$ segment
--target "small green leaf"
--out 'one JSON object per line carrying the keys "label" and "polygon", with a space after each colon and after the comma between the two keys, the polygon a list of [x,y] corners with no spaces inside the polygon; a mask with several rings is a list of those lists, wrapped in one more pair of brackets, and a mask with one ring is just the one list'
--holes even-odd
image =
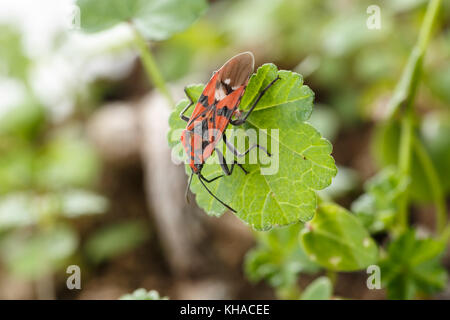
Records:
{"label": "small green leaf", "polygon": [[298,236],[300,229],[300,224],[290,226],[271,230],[267,232],[256,232],[257,246],[248,252],[245,258],[245,272],[248,278],[253,282],[265,280],[272,286],[276,288],[290,287],[296,283],[298,276],[300,272],[309,273],[313,273],[319,271],[319,266],[317,265],[308,258],[300,246],[298,240]]}
{"label": "small green leaf", "polygon": [[[320,190],[328,186],[337,171],[334,161],[330,154],[332,150],[331,144],[325,139],[309,124],[305,122],[312,112],[314,93],[303,82],[301,75],[284,70],[278,71],[274,64],[264,64],[251,78],[241,102],[241,109],[246,110],[256,98],[259,92],[279,75],[280,79],[265,94],[241,130],[227,131],[228,141],[234,141],[233,137],[242,137],[244,130],[256,129],[259,143],[267,140],[267,146],[273,157],[267,157],[263,152],[259,152],[259,164],[243,164],[249,174],[245,176],[239,168],[231,176],[222,178],[209,184],[210,189],[221,199],[237,210],[237,216],[257,230],[267,230],[275,226],[282,226],[309,220],[313,217],[317,204],[316,190]],[[170,117],[169,144],[174,148],[173,153],[178,159],[184,152],[180,142],[181,131],[187,124],[178,118],[181,110],[188,104],[188,100],[181,100]],[[198,205],[211,215],[220,216],[226,209],[208,194],[196,177],[192,182],[191,189],[195,194]],[[208,159],[202,172],[205,177],[210,178],[222,174],[222,170],[214,155]],[[201,91],[199,86],[187,88],[188,94],[197,100]],[[246,158],[247,159],[258,154],[255,148]],[[186,172],[190,174],[190,168],[186,165]],[[249,144],[257,143],[250,138]],[[236,146],[241,151],[242,147]]]}
{"label": "small green leaf", "polygon": [[76,233],[69,226],[59,225],[51,229],[43,230],[31,235],[27,235],[21,232],[13,233],[6,238],[2,243],[1,251],[2,257],[8,268],[13,274],[29,279],[37,279],[44,275],[55,271],[59,268],[63,267],[65,262],[75,251],[78,245],[78,238]]}
{"label": "small green leaf", "polygon": [[146,291],[148,290],[141,288],[140,289],[136,289],[133,293],[129,294],[126,294],[120,297],[119,300],[168,300],[168,297],[161,297],[159,293],[155,290]]}
{"label": "small green leaf", "polygon": [[301,243],[305,251],[311,259],[327,269],[338,271],[348,271],[361,270],[372,264],[376,261],[378,252],[377,247],[374,241],[355,216],[343,208],[333,203],[322,203],[319,207],[313,220],[307,224],[301,233]]}
{"label": "small green leaf", "polygon": [[315,280],[306,288],[301,297],[301,300],[328,300],[330,299],[332,295],[332,291],[333,287],[331,281],[326,277],[319,277],[319,278]]}
{"label": "small green leaf", "polygon": [[99,263],[124,253],[137,247],[149,238],[148,230],[142,221],[128,221],[126,222],[116,223],[102,228],[95,232],[87,241],[84,248],[87,257],[94,263]]}
{"label": "small green leaf", "polygon": [[77,0],[81,15],[81,26],[83,30],[90,32],[98,32],[109,28],[119,23],[126,22],[131,22],[144,37],[149,40],[161,40],[166,39],[174,33],[182,31],[194,22],[207,8],[207,4],[205,0],[191,0],[187,1],[183,0]]}
{"label": "small green leaf", "polygon": [[34,161],[34,166],[35,172],[34,179],[37,186],[52,190],[60,190],[61,187],[80,187],[89,186],[96,180],[99,169],[99,160],[95,151],[91,145],[81,138],[63,134],[48,142],[42,149],[36,157]]}
{"label": "small green leaf", "polygon": [[68,218],[72,218],[84,215],[91,214],[100,214],[105,212],[108,207],[108,203],[107,199],[93,192],[86,190],[79,189],[79,190],[72,189],[62,193],[60,198],[61,204],[61,213]]}
{"label": "small green leaf", "polygon": [[105,198],[95,193],[85,190],[76,190],[70,189],[59,192],[42,193],[29,191],[12,192],[0,197],[0,231],[20,227],[32,226],[55,218],[61,216],[69,218],[75,218],[83,215],[104,213],[107,208],[108,203]]}
{"label": "small green leaf", "polygon": [[19,193],[11,193],[1,197],[0,200],[0,231],[16,227],[22,227],[30,225],[35,223],[37,219],[32,213],[32,208],[29,194],[24,192]]}
{"label": "small green leaf", "polygon": [[444,289],[447,282],[447,273],[439,261],[446,247],[446,242],[427,238],[418,240],[414,230],[409,230],[390,243],[387,250],[388,255],[380,263],[382,281],[387,288],[387,295],[389,299],[411,299],[415,297],[417,293],[432,294],[440,291]]}
{"label": "small green leaf", "polygon": [[25,147],[14,141],[14,148],[4,148],[0,149],[2,155],[0,158],[0,194],[13,191],[26,189],[32,183],[33,169],[33,163],[34,153],[32,148],[27,146]]}
{"label": "small green leaf", "polygon": [[406,191],[407,183],[405,179],[401,179],[395,168],[391,167],[387,167],[381,171],[375,176],[366,182],[364,188],[366,192],[352,203],[352,210],[370,232],[376,233],[384,230],[392,225],[396,213],[398,209],[397,201],[402,194]]}

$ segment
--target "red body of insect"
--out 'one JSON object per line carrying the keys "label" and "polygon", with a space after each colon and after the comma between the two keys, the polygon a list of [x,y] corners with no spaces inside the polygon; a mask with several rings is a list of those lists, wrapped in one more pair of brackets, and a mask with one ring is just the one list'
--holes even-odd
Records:
{"label": "red body of insect", "polygon": [[[188,157],[192,173],[189,181],[188,188],[194,174],[198,175],[200,181],[206,189],[212,196],[229,209],[235,212],[236,211],[224,203],[213,194],[209,190],[203,182],[211,182],[223,176],[223,175],[214,178],[210,180],[206,179],[201,173],[205,161],[216,151],[225,175],[230,175],[236,163],[246,173],[245,169],[235,161],[229,169],[225,162],[222,153],[215,147],[222,137],[226,143],[226,139],[224,133],[228,124],[239,125],[244,123],[264,93],[278,78],[271,82],[260,94],[244,117],[233,120],[232,117],[241,115],[238,109],[242,97],[245,91],[250,76],[253,72],[254,66],[254,56],[249,52],[244,52],[232,58],[228,61],[216,72],[212,76],[195,106],[192,114],[189,118],[184,116],[184,112],[194,103],[192,101],[180,114],[181,119],[187,121],[187,125],[181,136],[181,141]],[[227,143],[228,148],[237,156],[242,156],[249,152],[253,147],[258,147],[267,152],[264,148],[257,145],[250,147],[247,151],[242,154],[235,150],[233,146]]]}

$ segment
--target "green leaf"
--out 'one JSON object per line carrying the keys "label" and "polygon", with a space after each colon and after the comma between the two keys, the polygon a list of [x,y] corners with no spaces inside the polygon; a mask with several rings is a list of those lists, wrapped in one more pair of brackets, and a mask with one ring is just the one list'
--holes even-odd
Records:
{"label": "green leaf", "polygon": [[140,288],[141,289],[136,289],[133,293],[124,295],[119,298],[121,300],[168,300],[168,297],[161,297],[157,291],[156,290],[152,290],[148,291],[146,289]]}
{"label": "green leaf", "polygon": [[79,137],[73,137],[69,135],[61,134],[58,137],[48,142],[42,149],[36,157],[34,164],[35,174],[34,179],[36,184],[41,187],[53,190],[58,190],[62,187],[80,187],[89,186],[95,182],[99,169],[99,160],[92,146],[83,139]]}
{"label": "green leaf", "polygon": [[25,53],[22,47],[23,40],[22,39],[21,32],[10,25],[0,24],[0,47],[4,48],[0,52],[0,61],[2,62],[0,70],[0,74],[3,76],[12,77],[24,80],[26,80],[29,66],[32,63]]}
{"label": "green leaf", "polygon": [[0,200],[0,231],[5,230],[16,227],[23,227],[31,225],[37,222],[39,216],[32,214],[34,213],[30,194],[25,192],[18,192],[16,193],[10,193],[1,197]]}
{"label": "green leaf", "polygon": [[431,295],[444,289],[447,282],[447,273],[445,269],[439,261],[446,247],[446,242],[429,238],[423,239],[418,239],[414,230],[409,230],[389,244],[386,257],[380,262],[382,282],[387,288],[387,295],[389,299],[411,299],[415,297],[417,293],[421,293]]}
{"label": "green leaf", "polygon": [[[309,124],[305,122],[312,112],[314,93],[303,82],[301,75],[284,70],[278,71],[274,64],[264,64],[251,78],[241,102],[241,109],[246,110],[256,98],[259,92],[279,75],[280,79],[267,91],[241,130],[227,130],[228,141],[233,142],[235,137],[240,138],[245,134],[245,130],[256,129],[259,143],[267,142],[267,146],[272,155],[269,159],[263,152],[259,152],[259,163],[249,165],[247,160],[244,165],[249,174],[245,176],[239,168],[231,176],[222,178],[209,184],[210,189],[221,199],[235,209],[238,217],[258,230],[266,230],[276,226],[282,226],[309,220],[313,217],[317,204],[317,196],[315,191],[323,189],[330,184],[337,171],[334,161],[330,154],[332,150],[331,144],[325,139]],[[187,104],[188,100],[181,100],[170,117],[169,122],[171,128],[168,135],[170,145],[174,148],[173,153],[175,158],[180,158],[184,152],[180,142],[180,135],[186,123],[179,119],[179,113]],[[198,205],[211,215],[220,216],[226,209],[209,195],[197,179],[193,179],[191,189],[195,193]],[[209,179],[223,173],[214,155],[208,159],[202,173]],[[188,87],[188,94],[197,100],[201,91],[198,85],[194,87]],[[255,149],[247,155],[246,160],[256,157],[257,150]],[[256,144],[256,138],[249,136],[249,144]],[[244,146],[237,146],[238,150],[243,151]],[[190,168],[186,165],[186,171],[190,175]]]}
{"label": "green leaf", "polygon": [[10,271],[14,274],[29,279],[36,279],[55,271],[64,266],[66,259],[70,257],[75,251],[78,245],[78,239],[77,234],[68,226],[62,225],[58,225],[50,229],[42,230],[37,233],[31,235],[27,235],[23,233],[14,233],[7,237],[2,244],[1,251],[2,257]]}
{"label": "green leaf", "polygon": [[44,124],[45,118],[45,109],[31,96],[26,96],[21,102],[0,115],[0,138],[2,139],[6,136],[11,136],[29,138],[37,134]]}
{"label": "green leaf", "polygon": [[28,191],[12,192],[0,197],[0,231],[20,227],[32,226],[61,216],[69,218],[75,218],[83,215],[94,214],[99,214],[106,211],[108,204],[107,200],[103,197],[97,194],[87,190],[70,190],[65,190],[67,191],[43,193]]}
{"label": "green leaf", "polygon": [[20,144],[14,140],[10,143],[14,144],[14,148],[8,147],[0,149],[2,155],[0,158],[0,195],[14,190],[27,188],[32,183],[33,169],[33,165],[32,165],[34,156],[33,149],[30,147],[17,146]]}
{"label": "green leaf", "polygon": [[182,31],[194,22],[207,8],[207,4],[205,0],[191,0],[187,1],[183,0],[77,0],[77,5],[79,6],[81,14],[81,26],[83,30],[90,32],[98,32],[109,28],[119,23],[126,22],[131,22],[144,37],[149,40],[161,40],[169,38],[174,33]]}
{"label": "green leaf", "polygon": [[370,232],[374,233],[382,231],[390,227],[393,223],[394,217],[398,209],[397,201],[402,194],[406,191],[407,183],[405,179],[401,179],[400,175],[394,167],[387,167],[381,171],[375,176],[366,182],[364,188],[366,192],[353,202],[351,209]]}
{"label": "green leaf", "polygon": [[330,299],[332,295],[332,291],[333,287],[331,281],[326,277],[319,277],[319,278],[315,280],[306,288],[301,297],[301,300],[328,300]]}
{"label": "green leaf", "polygon": [[69,218],[73,218],[84,215],[91,214],[99,214],[103,213],[107,210],[108,206],[108,200],[105,198],[93,192],[87,190],[77,189],[79,190],[73,189],[62,193],[60,197],[61,205],[61,213],[65,216]]}
{"label": "green leaf", "polygon": [[319,271],[319,266],[310,260],[299,245],[298,236],[300,229],[300,224],[290,226],[271,230],[268,232],[256,232],[257,246],[247,253],[244,266],[246,275],[250,281],[255,282],[263,280],[267,281],[272,287],[278,288],[289,287],[296,284],[299,272],[312,273]]}
{"label": "green leaf", "polygon": [[[383,167],[391,165],[396,165],[398,162],[398,152],[400,144],[400,125],[396,122],[392,121],[382,125],[378,126],[373,136],[372,147],[372,152],[379,166]],[[433,200],[432,188],[421,165],[417,155],[414,150],[411,155],[411,179],[407,190],[413,201],[417,203],[429,203]],[[449,185],[448,180],[448,171],[446,171],[449,162],[443,153],[439,154],[433,152],[433,163],[435,167],[440,169],[440,177],[441,185],[445,187]],[[430,147],[435,146],[430,140],[425,139]],[[449,119],[445,115],[441,115],[445,119]],[[440,129],[433,126],[433,130]]]}
{"label": "green leaf", "polygon": [[87,256],[92,262],[97,264],[122,254],[137,247],[146,241],[149,236],[148,230],[142,221],[128,221],[126,222],[116,223],[102,228],[96,231],[86,242],[84,249]]}
{"label": "green leaf", "polygon": [[338,271],[350,271],[361,270],[374,263],[377,259],[378,250],[374,241],[355,216],[343,208],[333,203],[324,203],[319,205],[316,215],[312,221],[308,223],[301,233],[301,243],[305,251],[311,259],[327,269]]}

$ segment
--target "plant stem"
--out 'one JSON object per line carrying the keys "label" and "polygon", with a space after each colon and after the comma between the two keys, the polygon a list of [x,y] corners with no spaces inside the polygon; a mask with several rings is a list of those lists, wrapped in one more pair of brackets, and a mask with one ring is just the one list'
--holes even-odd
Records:
{"label": "plant stem", "polygon": [[[405,69],[389,106],[390,120],[396,113],[402,104],[405,108],[401,122],[401,132],[398,162],[398,168],[402,177],[406,178],[410,178],[410,170],[414,132],[413,109],[414,101],[417,91],[419,81],[421,77],[423,58],[431,36],[432,27],[437,15],[441,0],[431,0],[428,4],[424,20],[421,27],[417,43],[412,51]],[[399,199],[399,210],[397,218],[397,230],[400,234],[408,227],[408,211],[409,197],[407,192]],[[439,198],[439,195],[434,196]]]}
{"label": "plant stem", "polygon": [[414,150],[423,168],[431,188],[432,193],[434,202],[436,207],[436,229],[438,234],[442,234],[445,228],[447,221],[447,213],[445,199],[444,195],[438,175],[431,159],[420,139],[414,136]]}
{"label": "plant stem", "polygon": [[331,270],[327,270],[326,275],[330,280],[334,288],[335,284],[336,286],[337,278],[337,274],[338,276],[337,272]]}
{"label": "plant stem", "polygon": [[[413,131],[413,127],[412,110],[408,109],[401,122],[401,129],[400,144],[398,160],[398,166],[399,172],[402,178],[406,178],[410,177],[411,155]],[[404,192],[404,193],[399,200],[399,209],[397,219],[398,232],[401,233],[407,229],[408,223],[408,205],[409,199],[408,192]]]}
{"label": "plant stem", "polygon": [[301,295],[301,291],[298,285],[296,283],[289,286],[283,286],[275,288],[275,292],[277,297],[282,300],[297,300],[299,299]]}
{"label": "plant stem", "polygon": [[393,96],[388,106],[388,118],[391,119],[396,115],[399,110],[401,105],[405,104],[407,107],[413,103],[421,75],[423,59],[431,36],[432,28],[441,4],[441,0],[431,0],[428,4],[426,14],[420,30],[417,42],[410,55],[406,66],[403,71],[402,76],[396,88]]}
{"label": "plant stem", "polygon": [[152,54],[146,41],[137,29],[132,25],[133,30],[135,35],[135,43],[140,53],[140,56],[144,66],[146,72],[149,79],[158,89],[166,98],[172,108],[175,104],[175,103],[167,87],[165,82]]}
{"label": "plant stem", "polygon": [[442,0],[430,0],[427,9],[425,17],[420,32],[418,42],[418,46],[420,49],[422,55],[424,54],[428,45],[431,35],[432,27],[436,18]]}

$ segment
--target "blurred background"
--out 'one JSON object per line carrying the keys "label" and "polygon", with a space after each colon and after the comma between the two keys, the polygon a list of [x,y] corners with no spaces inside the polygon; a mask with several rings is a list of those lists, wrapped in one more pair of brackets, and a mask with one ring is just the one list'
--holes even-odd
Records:
{"label": "blurred background", "polygon": [[[283,270],[267,265],[266,274],[277,270],[277,275],[264,282],[252,269],[256,261],[245,263],[246,255],[264,236],[252,231],[229,212],[220,218],[208,217],[192,203],[188,206],[183,199],[186,178],[182,167],[171,163],[166,137],[168,112],[162,111],[167,103],[148,81],[133,43],[133,34],[127,25],[119,25],[104,32],[85,34],[71,24],[72,1],[52,0],[0,0],[0,299],[116,299],[138,288],[153,289],[170,298],[204,299],[211,298],[271,299],[284,296],[272,288],[296,267],[294,261]],[[363,191],[363,186],[379,169],[395,162],[399,127],[382,125],[380,120],[417,38],[426,7],[426,0],[361,1],[339,0],[302,1],[296,0],[212,0],[206,13],[185,31],[150,45],[158,66],[177,100],[183,97],[183,87],[188,84],[206,82],[212,73],[230,57],[242,51],[253,51],[257,66],[271,61],[281,68],[301,73],[316,95],[314,112],[310,120],[333,145],[333,152],[339,171],[331,186],[321,192],[321,197],[333,199],[348,209]],[[428,49],[416,104],[420,133],[438,171],[448,200],[450,178],[450,2],[443,1],[436,28]],[[413,161],[412,224],[426,231],[434,227],[430,191],[421,172]],[[339,275],[335,295],[351,298],[385,298],[384,290],[368,290],[365,284],[366,272]],[[78,265],[81,269],[81,290],[69,290],[66,286],[68,265]],[[366,28],[367,6],[377,4],[381,10],[381,29]],[[301,286],[308,284],[320,270],[313,266],[298,280]],[[446,258],[443,265],[450,268],[450,259]]]}

